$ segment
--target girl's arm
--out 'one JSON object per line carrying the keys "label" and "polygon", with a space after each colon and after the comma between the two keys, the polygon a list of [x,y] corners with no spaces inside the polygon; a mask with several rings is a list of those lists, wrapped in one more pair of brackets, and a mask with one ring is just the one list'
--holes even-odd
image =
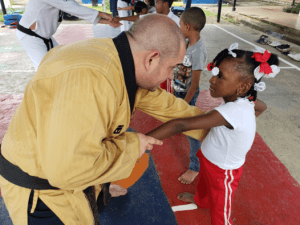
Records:
{"label": "girl's arm", "polygon": [[119,21],[123,20],[128,21],[133,21],[134,22],[139,19],[139,16],[137,15],[133,16],[125,17],[113,17]]}
{"label": "girl's arm", "polygon": [[117,20],[114,18],[110,21],[106,19],[102,18],[101,17],[98,23],[103,24],[107,24],[115,28],[116,28],[122,25],[122,23],[121,23]]}
{"label": "girl's arm", "polygon": [[267,105],[262,101],[258,99],[257,99],[255,103],[255,108],[254,106],[255,112],[255,116],[257,117],[263,113],[267,108]]}
{"label": "girl's arm", "polygon": [[155,138],[161,140],[179,133],[191,130],[205,129],[209,129],[210,128],[224,125],[230,128],[231,126],[223,117],[218,111],[214,110],[206,114],[193,117],[178,119],[172,120],[167,122],[155,129],[146,134],[147,135]]}
{"label": "girl's arm", "polygon": [[126,6],[128,7],[124,7],[122,8],[118,7],[117,10],[134,10],[134,6]]}

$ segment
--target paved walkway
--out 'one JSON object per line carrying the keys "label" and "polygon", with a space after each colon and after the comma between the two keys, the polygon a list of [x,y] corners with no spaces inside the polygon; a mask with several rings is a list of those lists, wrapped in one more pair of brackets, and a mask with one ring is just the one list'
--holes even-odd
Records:
{"label": "paved walkway", "polygon": [[[240,15],[244,15],[261,20],[264,20],[269,22],[278,24],[296,29],[300,31],[300,16],[297,14],[295,14],[283,12],[283,8],[286,6],[269,6],[257,5],[255,6],[236,6],[236,11],[232,11],[232,7],[222,7],[221,11],[221,15],[229,14],[230,15],[234,17],[238,17]],[[202,8],[210,11],[217,14],[218,10],[218,7],[204,6]]]}

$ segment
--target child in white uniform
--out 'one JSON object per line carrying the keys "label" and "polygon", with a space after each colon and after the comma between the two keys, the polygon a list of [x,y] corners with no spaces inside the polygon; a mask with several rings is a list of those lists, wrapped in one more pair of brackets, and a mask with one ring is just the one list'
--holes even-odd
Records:
{"label": "child in white uniform", "polygon": [[18,29],[16,33],[18,38],[32,61],[36,69],[37,69],[44,55],[52,48],[58,45],[54,38],[52,37],[60,24],[62,17],[62,11],[89,21],[91,23],[95,24],[100,23],[109,24],[115,27],[120,25],[112,20],[112,16],[108,14],[86,7],[80,5],[74,0],[29,0],[24,14],[17,27]]}
{"label": "child in white uniform", "polygon": [[277,56],[266,51],[263,54],[259,52],[254,53],[249,51],[237,50],[237,43],[222,51],[217,56],[208,66],[208,70],[212,71],[214,76],[210,79],[210,92],[212,97],[223,97],[225,103],[206,114],[190,118],[173,120],[166,123],[147,134],[158,139],[163,139],[170,136],[184,131],[200,129],[211,129],[204,141],[203,141],[201,149],[196,153],[200,160],[200,169],[196,195],[188,193],[182,193],[177,197],[181,200],[194,203],[203,208],[210,208],[211,221],[213,225],[228,224],[232,224],[230,217],[232,204],[234,193],[238,185],[240,179],[245,158],[253,143],[256,130],[256,121],[255,116],[259,115],[266,109],[266,105],[262,101],[256,100],[257,92],[265,90],[265,83],[260,81],[262,77],[273,77],[280,71],[277,66],[278,62]]}
{"label": "child in white uniform", "polygon": [[[127,7],[131,6],[131,0],[118,0],[117,3],[118,13],[119,17],[127,17],[132,16],[132,11],[130,10],[123,10],[121,9]],[[129,30],[132,24],[132,22],[130,21],[122,21],[122,25],[120,26],[121,30],[121,32]]]}

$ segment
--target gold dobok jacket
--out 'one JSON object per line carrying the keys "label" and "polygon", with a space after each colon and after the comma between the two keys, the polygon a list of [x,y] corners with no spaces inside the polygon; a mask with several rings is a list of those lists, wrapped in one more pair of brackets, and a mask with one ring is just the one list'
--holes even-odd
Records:
{"label": "gold dobok jacket", "polygon": [[[35,190],[31,212],[33,212],[38,198],[42,200],[61,220],[66,225],[80,224],[84,225],[93,224],[93,218],[89,204],[83,192],[86,187],[96,186],[96,196],[100,191],[100,184],[122,179],[129,177],[139,155],[139,140],[135,132],[126,132],[132,117],[119,54],[111,38],[96,38],[56,47],[45,56],[37,72],[27,85],[23,99],[12,119],[2,144],[2,155],[13,164],[19,166],[25,173],[48,180],[51,185],[60,188],[59,190]],[[159,88],[154,92],[150,92],[144,89],[137,88],[134,110],[138,109],[164,122],[176,118],[194,116],[204,112],[200,109],[190,106],[183,100],[179,99]],[[0,183],[2,194],[12,220],[15,225],[27,225],[27,211],[29,196],[32,190],[14,185],[0,176]],[[202,131],[198,130],[185,133],[195,138],[200,139]]]}

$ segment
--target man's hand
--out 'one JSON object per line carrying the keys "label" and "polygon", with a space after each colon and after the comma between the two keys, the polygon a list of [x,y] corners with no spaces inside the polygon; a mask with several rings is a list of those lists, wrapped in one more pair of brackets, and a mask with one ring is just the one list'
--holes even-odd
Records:
{"label": "man's hand", "polygon": [[121,21],[115,17],[114,17],[111,22],[110,20],[108,24],[113,27],[116,28],[122,25],[123,24],[119,22]]}
{"label": "man's hand", "polygon": [[113,19],[113,18],[112,14],[105,13],[103,12],[99,12],[98,16],[99,16],[109,21],[112,21]]}
{"label": "man's hand", "polygon": [[163,143],[162,141],[149,136],[147,136],[141,133],[137,133],[138,136],[140,140],[140,153],[139,158],[144,154],[146,150],[151,150],[153,149],[153,145],[162,145]]}
{"label": "man's hand", "polygon": [[99,20],[99,23],[103,24],[107,24],[113,27],[114,28],[116,28],[122,25],[122,23],[121,23],[116,19],[114,18],[110,21],[106,19],[102,18]]}

